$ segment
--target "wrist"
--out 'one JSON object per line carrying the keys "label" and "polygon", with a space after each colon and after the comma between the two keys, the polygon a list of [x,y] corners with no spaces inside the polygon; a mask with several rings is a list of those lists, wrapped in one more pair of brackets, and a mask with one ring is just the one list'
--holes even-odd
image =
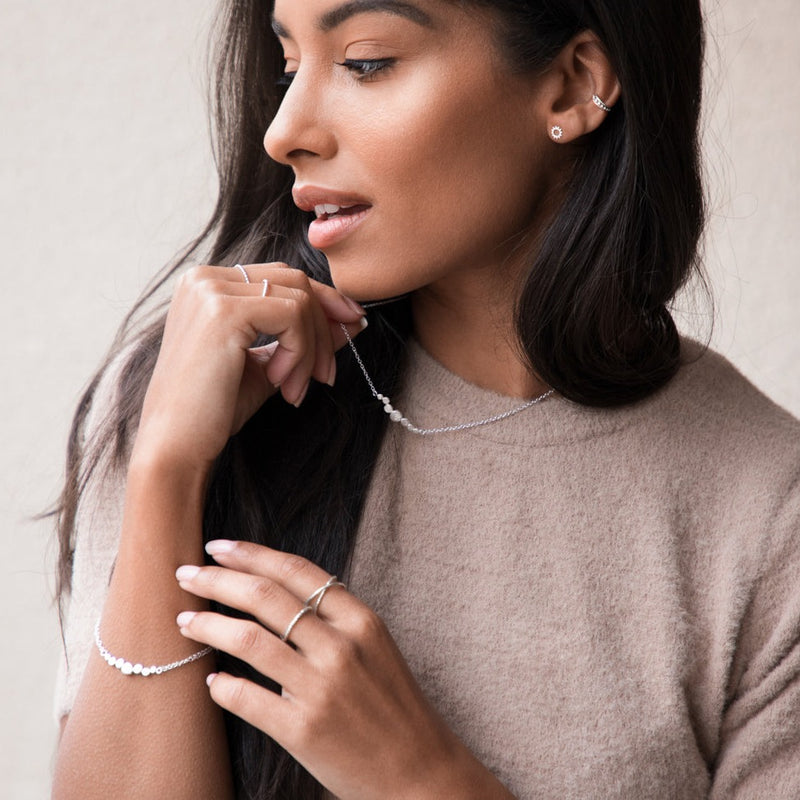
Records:
{"label": "wrist", "polygon": [[172,571],[181,563],[199,563],[195,560],[202,557],[202,523],[205,495],[211,470],[167,456],[134,449],[128,469],[120,552],[128,552],[131,547],[141,552],[143,547],[169,562]]}
{"label": "wrist", "polygon": [[213,462],[193,461],[161,448],[151,448],[137,438],[128,464],[127,475],[128,491],[139,489],[149,492],[155,491],[166,492],[187,498],[193,496],[203,497],[210,475]]}
{"label": "wrist", "polygon": [[516,800],[513,796],[494,774],[477,759],[463,743],[459,742],[454,750],[431,765],[429,769],[418,773],[418,779],[410,785],[403,797],[409,800],[438,800],[444,796],[453,800]]}

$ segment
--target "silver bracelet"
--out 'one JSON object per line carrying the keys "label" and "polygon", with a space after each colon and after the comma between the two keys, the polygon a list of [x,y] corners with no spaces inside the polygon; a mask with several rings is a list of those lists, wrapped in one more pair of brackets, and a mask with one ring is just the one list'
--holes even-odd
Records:
{"label": "silver bracelet", "polygon": [[102,658],[111,666],[117,668],[123,675],[139,675],[144,676],[159,675],[190,663],[213,652],[214,648],[209,646],[181,660],[165,665],[144,666],[140,663],[135,664],[120,657],[116,657],[107,650],[101,641],[99,632],[100,620],[98,619],[94,629],[95,644]]}

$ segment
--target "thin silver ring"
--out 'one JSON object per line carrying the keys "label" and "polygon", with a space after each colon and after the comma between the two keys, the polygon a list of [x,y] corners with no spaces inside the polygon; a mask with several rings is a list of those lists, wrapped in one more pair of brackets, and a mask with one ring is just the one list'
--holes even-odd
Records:
{"label": "thin silver ring", "polygon": [[281,641],[287,642],[290,635],[294,627],[301,618],[306,614],[314,610],[308,605],[304,605],[291,621],[284,632],[280,637]]}
{"label": "thin silver ring", "polygon": [[593,94],[592,99],[595,105],[604,111],[609,112],[612,110],[612,107],[606,104],[595,94]]}
{"label": "thin silver ring", "polygon": [[336,586],[346,588],[345,584],[337,580],[337,576],[334,575],[322,586],[315,590],[305,601],[304,605],[310,606],[311,602],[316,599],[313,609],[315,615],[326,592],[331,588]]}
{"label": "thin silver ring", "polygon": [[267,279],[262,279],[262,283],[263,285],[261,297],[266,297],[268,292],[269,283]]}
{"label": "thin silver ring", "polygon": [[238,269],[243,276],[246,284],[250,284],[250,280],[247,272],[242,265],[238,263],[234,265],[234,269]]}

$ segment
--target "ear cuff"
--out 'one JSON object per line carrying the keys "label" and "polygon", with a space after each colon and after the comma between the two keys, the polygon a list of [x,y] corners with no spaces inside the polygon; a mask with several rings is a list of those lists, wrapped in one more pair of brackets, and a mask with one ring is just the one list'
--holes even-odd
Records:
{"label": "ear cuff", "polygon": [[610,112],[612,109],[612,107],[607,105],[595,94],[593,94],[592,99],[593,102],[597,107],[606,112]]}

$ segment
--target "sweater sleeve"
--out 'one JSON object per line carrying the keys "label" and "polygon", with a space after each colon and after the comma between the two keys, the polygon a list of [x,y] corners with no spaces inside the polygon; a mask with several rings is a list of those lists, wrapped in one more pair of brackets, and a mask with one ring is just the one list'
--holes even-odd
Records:
{"label": "sweater sleeve", "polygon": [[[80,498],[76,514],[71,590],[62,614],[62,639],[63,649],[55,688],[54,711],[57,720],[70,713],[93,645],[93,630],[103,606],[117,552],[122,518],[125,482],[124,470],[114,466],[111,459],[104,457],[93,472]],[[98,385],[84,427],[83,441],[89,446],[102,427],[103,422],[112,407],[119,377],[126,354],[124,350],[111,364]]]}
{"label": "sweater sleeve", "polygon": [[737,651],[732,667],[729,700],[723,717],[711,799],[762,800],[788,800],[800,797],[800,472],[799,468],[791,478],[787,493],[788,499],[774,517],[773,534],[765,542],[762,564],[740,630]]}

